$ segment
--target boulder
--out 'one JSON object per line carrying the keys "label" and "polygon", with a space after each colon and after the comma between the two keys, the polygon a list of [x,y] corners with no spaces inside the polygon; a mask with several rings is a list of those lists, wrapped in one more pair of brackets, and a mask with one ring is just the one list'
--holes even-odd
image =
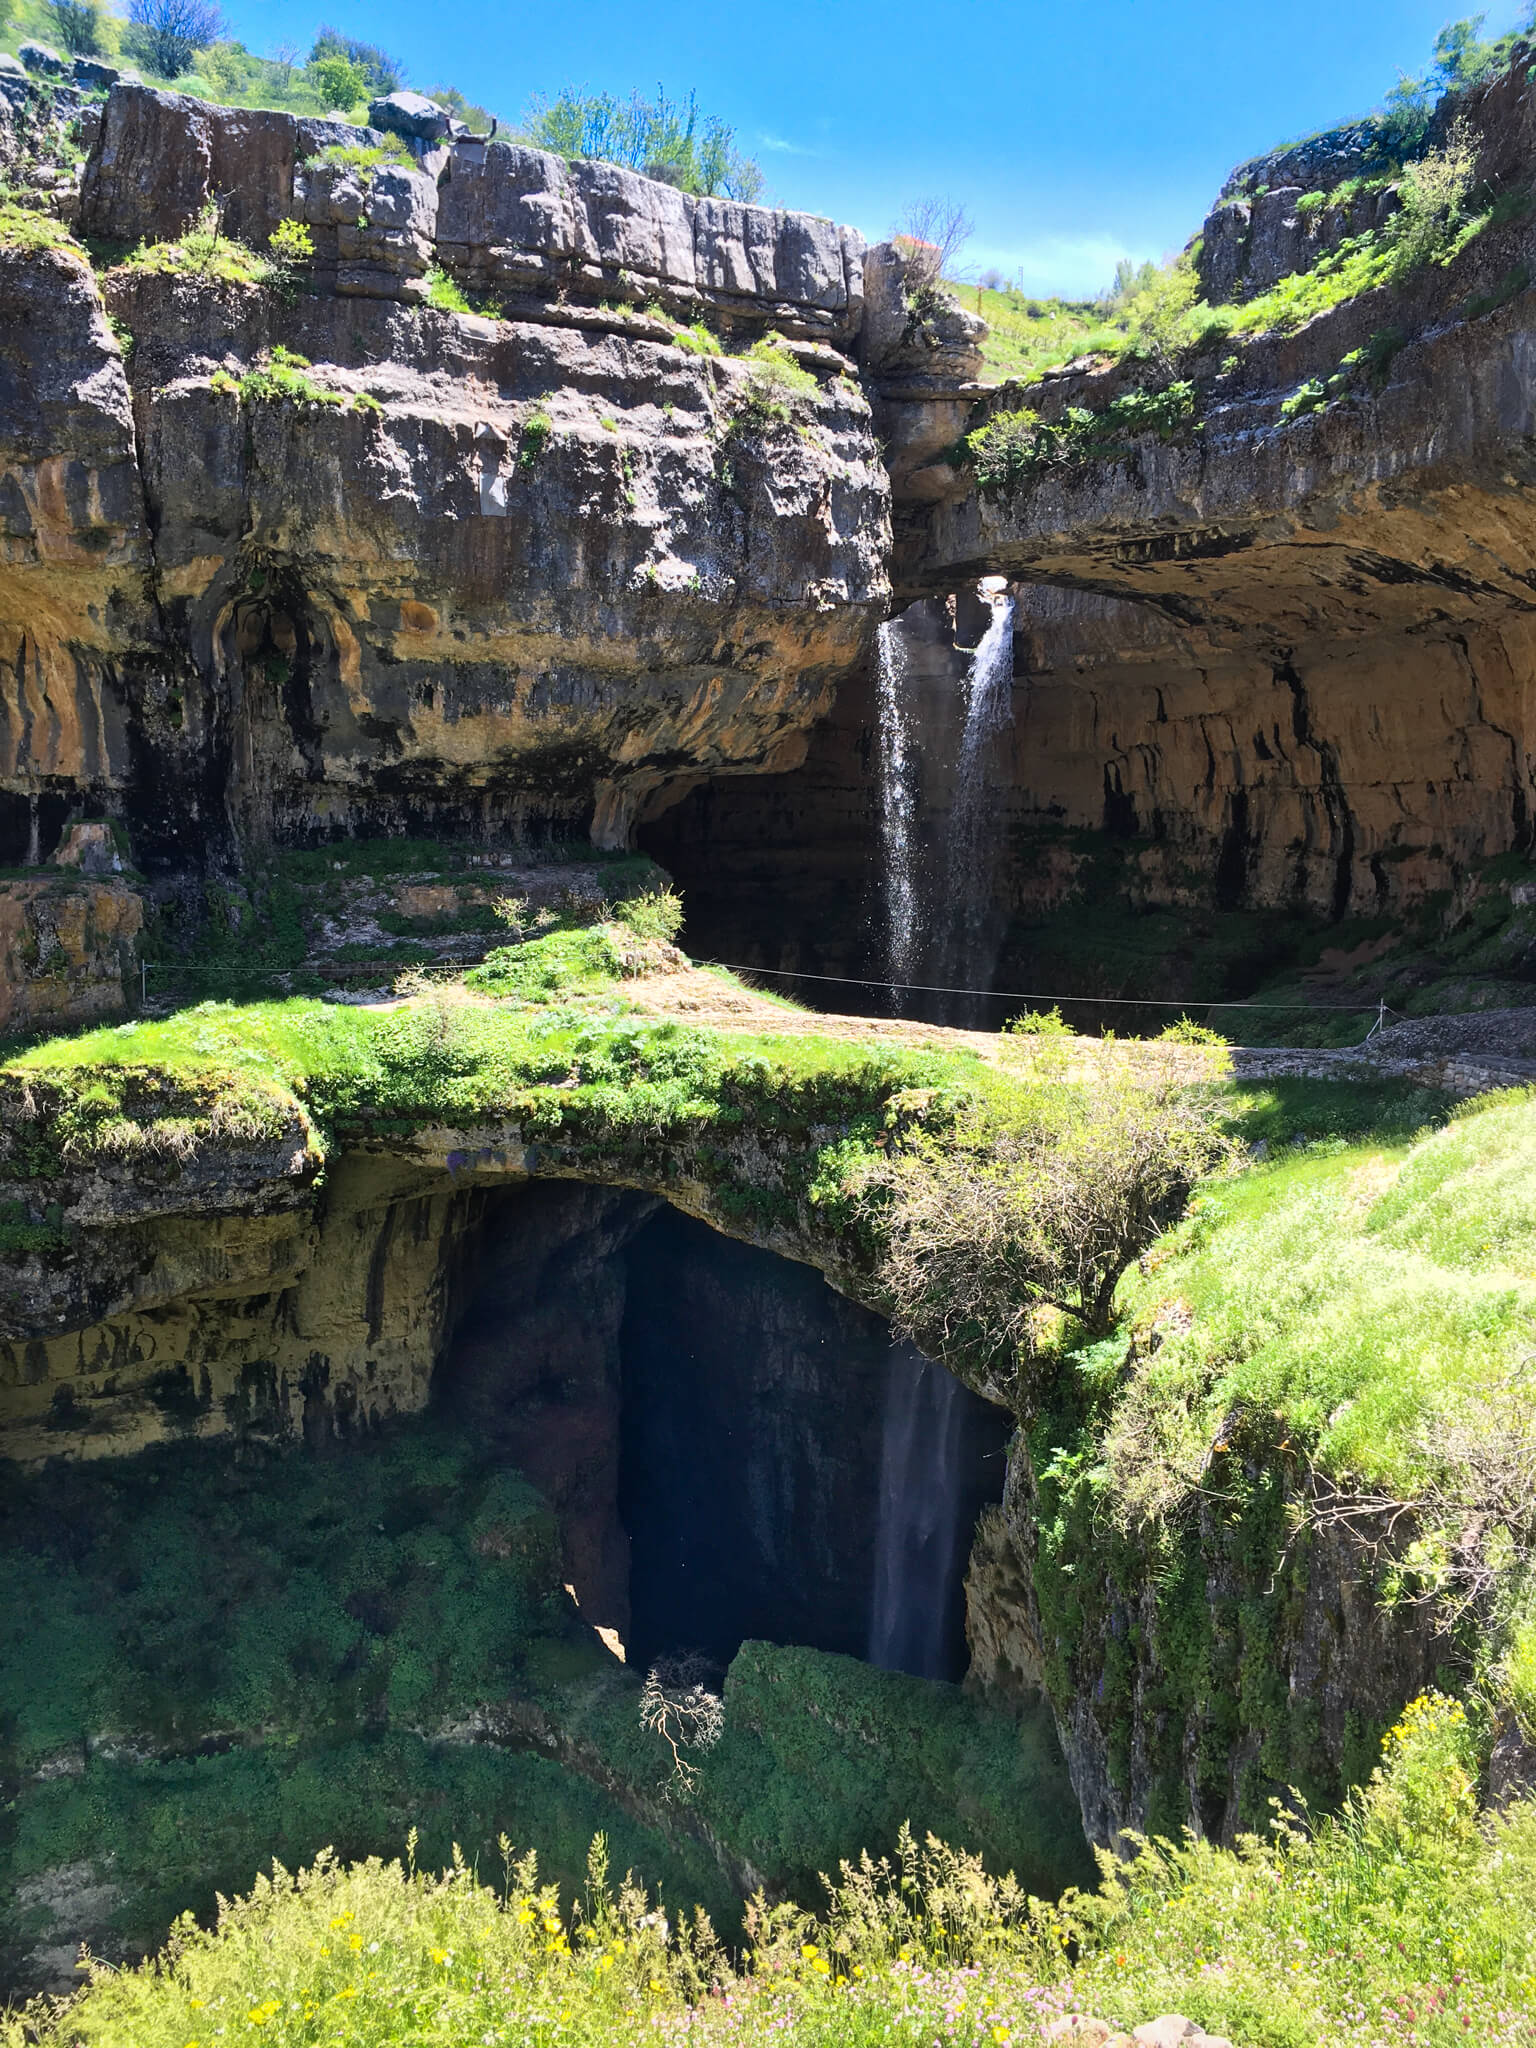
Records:
{"label": "boulder", "polygon": [[53,77],[63,77],[71,70],[69,61],[51,48],[36,42],[28,41],[19,46],[18,55],[28,71],[38,75]]}
{"label": "boulder", "polygon": [[385,132],[430,144],[448,139],[454,125],[450,113],[438,103],[418,93],[402,90],[370,100],[368,109],[370,125]]}
{"label": "boulder", "polygon": [[72,73],[75,84],[89,90],[108,90],[122,78],[123,74],[119,68],[97,57],[81,56],[73,60]]}
{"label": "boulder", "polygon": [[12,78],[25,82],[27,75],[26,69],[18,59],[6,52],[0,51],[0,78]]}

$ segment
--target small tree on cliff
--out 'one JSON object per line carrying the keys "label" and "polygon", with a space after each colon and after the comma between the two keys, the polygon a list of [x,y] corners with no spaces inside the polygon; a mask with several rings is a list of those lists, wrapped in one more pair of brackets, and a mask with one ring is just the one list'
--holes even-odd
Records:
{"label": "small tree on cliff", "polygon": [[907,208],[892,239],[907,259],[909,293],[936,286],[946,277],[953,277],[959,257],[973,234],[973,222],[959,203],[949,198],[930,197],[916,201]]}
{"label": "small tree on cliff", "polygon": [[208,0],[129,0],[128,17],[133,30],[136,50],[154,71],[165,78],[176,78],[191,68],[198,51],[218,40],[224,30],[219,8]]}
{"label": "small tree on cliff", "polygon": [[1193,1184],[1227,1157],[1231,1144],[1220,1128],[1220,1099],[1211,1083],[1224,1058],[1174,1040],[1125,1045],[1065,1040],[1038,1047],[1031,1077],[1003,1125],[974,1112],[942,1138],[918,1131],[884,1172],[887,1242],[879,1274],[900,1328],[928,1349],[966,1351],[989,1371],[997,1360],[1028,1360],[1040,1347],[1043,1311],[1056,1311],[1097,1336],[1112,1327],[1115,1290],[1126,1268],[1177,1214]]}

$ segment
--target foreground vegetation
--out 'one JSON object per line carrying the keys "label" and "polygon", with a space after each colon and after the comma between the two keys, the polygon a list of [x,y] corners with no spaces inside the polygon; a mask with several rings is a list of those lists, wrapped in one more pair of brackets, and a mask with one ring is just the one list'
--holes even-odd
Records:
{"label": "foreground vegetation", "polygon": [[97,1971],[71,2005],[10,2024],[12,2043],[38,2037],[52,2048],[183,2048],[220,2039],[283,2044],[525,2041],[586,2043],[779,2040],[841,2048],[872,2042],[1006,2048],[1039,2040],[1050,2020],[1075,2010],[1127,2025],[1172,2009],[1254,2048],[1299,2048],[1310,2042],[1528,2043],[1536,2034],[1536,1805],[1487,1818],[1477,1811],[1472,1733],[1460,1707],[1432,1695],[1414,1703],[1392,1733],[1370,1785],[1335,1817],[1312,1824],[1294,1813],[1233,1851],[1156,1842],[1126,1868],[1107,1866],[1101,1889],[1046,1904],[931,1839],[921,1848],[904,1836],[894,1860],[844,1862],[819,1918],[756,1898],[746,1909],[747,1951],[733,1960],[707,1919],[676,1899],[659,1908],[631,1875],[618,1882],[600,1837],[576,1897],[542,1881],[536,1858],[504,1847],[504,1875],[493,1888],[461,1862],[434,1878],[407,1864],[341,1866],[325,1857],[295,1879],[280,1870],[222,1913],[214,1931],[183,1924],[162,1958],[136,1971]]}

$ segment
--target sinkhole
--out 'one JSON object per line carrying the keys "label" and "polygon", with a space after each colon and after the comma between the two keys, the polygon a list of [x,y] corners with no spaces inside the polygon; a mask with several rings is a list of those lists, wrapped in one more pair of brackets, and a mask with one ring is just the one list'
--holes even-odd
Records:
{"label": "sinkhole", "polygon": [[958,1679],[964,1672],[963,1584],[972,1531],[982,1507],[1002,1496],[1008,1419],[892,1334],[882,1319],[842,1298],[813,1269],[730,1239],[646,1196],[574,1183],[511,1190],[490,1204],[463,1267],[460,1314],[437,1375],[437,1400],[539,1485],[562,1523],[568,1576],[584,1617],[622,1643],[632,1664],[697,1654],[723,1667],[747,1638],[835,1651],[929,1678]]}

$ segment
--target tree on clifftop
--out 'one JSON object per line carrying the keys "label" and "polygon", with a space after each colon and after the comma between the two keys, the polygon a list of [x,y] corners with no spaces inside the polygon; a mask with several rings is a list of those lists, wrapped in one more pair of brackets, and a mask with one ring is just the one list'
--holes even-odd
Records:
{"label": "tree on clifftop", "polygon": [[224,27],[218,7],[209,0],[129,0],[128,16],[133,34],[134,52],[160,76],[174,79],[190,69],[198,51],[219,39]]}

